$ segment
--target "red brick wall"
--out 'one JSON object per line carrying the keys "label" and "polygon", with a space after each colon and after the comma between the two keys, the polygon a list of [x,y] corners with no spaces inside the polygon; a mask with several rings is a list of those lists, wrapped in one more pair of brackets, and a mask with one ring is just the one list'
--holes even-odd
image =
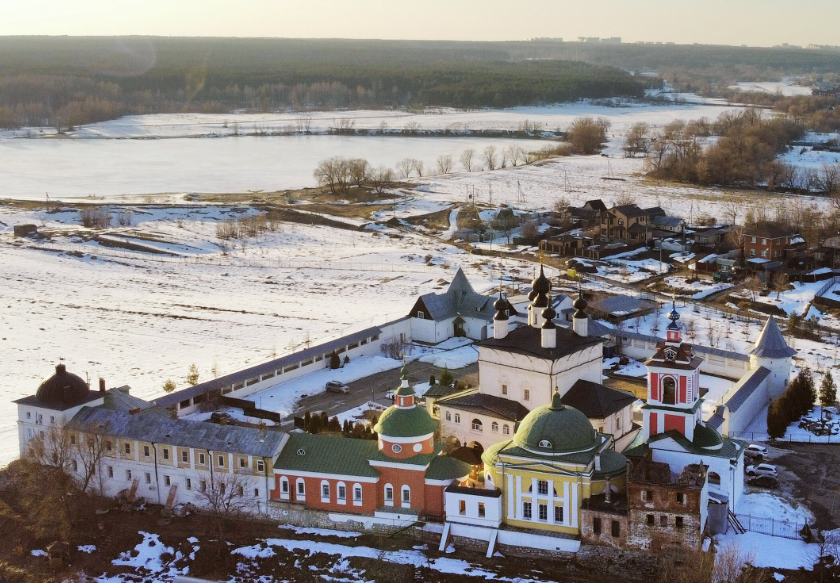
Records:
{"label": "red brick wall", "polygon": [[408,470],[404,468],[394,468],[377,466],[376,468],[380,473],[377,498],[379,506],[385,506],[384,495],[384,489],[387,484],[391,484],[394,489],[394,501],[393,505],[396,509],[401,507],[402,486],[409,486],[411,497],[410,504],[412,509],[419,509],[423,510],[425,506],[425,468],[419,468],[416,470]]}
{"label": "red brick wall", "polygon": [[[308,508],[351,513],[373,513],[380,503],[382,494],[377,483],[365,482],[355,482],[351,480],[342,480],[326,478],[303,477],[306,488],[304,505]],[[297,486],[298,476],[285,475],[289,479],[290,491],[289,499],[283,499],[281,493],[281,479],[284,474],[275,474],[276,486],[271,495],[272,499],[284,501],[297,502]],[[321,489],[322,479],[330,483],[330,503],[322,502],[321,495]],[[353,486],[358,483],[362,488],[362,506],[353,505]],[[346,487],[346,500],[344,504],[338,504],[338,482],[343,482]]]}
{"label": "red brick wall", "polygon": [[650,393],[651,391],[650,399],[654,400],[658,400],[662,397],[660,395],[659,378],[660,375],[657,373],[651,373],[650,378]]}
{"label": "red brick wall", "polygon": [[687,377],[683,375],[679,377],[679,403],[687,403]]}
{"label": "red brick wall", "polygon": [[438,516],[444,516],[444,496],[445,486],[430,485],[426,484],[425,487],[425,513]]}
{"label": "red brick wall", "polygon": [[659,433],[658,428],[658,414],[651,412],[650,415],[650,434],[651,436],[655,435]]}
{"label": "red brick wall", "polygon": [[[388,438],[380,437],[379,444],[379,448],[386,456],[396,459],[406,459],[419,454],[426,454],[433,453],[434,449],[434,441],[432,437],[422,442],[418,442],[421,447],[420,451],[415,451],[414,446],[417,444],[411,443],[403,443],[397,444],[387,441]],[[397,453],[393,451],[393,445],[399,445],[401,451]]]}

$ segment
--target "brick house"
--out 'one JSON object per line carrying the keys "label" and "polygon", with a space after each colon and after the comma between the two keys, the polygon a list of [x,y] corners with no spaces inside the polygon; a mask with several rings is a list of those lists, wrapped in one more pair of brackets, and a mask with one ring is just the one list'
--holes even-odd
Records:
{"label": "brick house", "polygon": [[775,225],[762,225],[757,227],[745,230],[743,236],[743,251],[745,259],[760,258],[770,261],[782,261],[793,258],[797,252],[804,250],[806,246],[803,238],[799,234]]}

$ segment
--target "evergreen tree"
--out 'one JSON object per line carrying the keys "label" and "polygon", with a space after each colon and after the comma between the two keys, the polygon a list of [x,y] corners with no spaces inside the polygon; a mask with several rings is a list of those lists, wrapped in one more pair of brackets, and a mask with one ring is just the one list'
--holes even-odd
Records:
{"label": "evergreen tree", "polygon": [[174,391],[176,387],[176,384],[170,379],[168,379],[163,385],[163,389],[165,393],[170,393]]}
{"label": "evergreen tree", "polygon": [[328,424],[328,428],[330,432],[335,433],[340,433],[342,429],[341,424],[336,415],[329,420]]}
{"label": "evergreen tree", "polygon": [[810,369],[806,367],[800,372],[799,376],[801,396],[802,414],[804,414],[811,410],[817,400],[817,389],[812,375]]}
{"label": "evergreen tree", "polygon": [[782,438],[785,434],[789,423],[787,414],[783,409],[783,404],[781,398],[771,403],[768,409],[767,420],[768,435],[773,440]]}
{"label": "evergreen tree", "polygon": [[793,337],[795,337],[799,327],[801,320],[801,316],[794,311],[789,315],[788,322],[788,334]]}
{"label": "evergreen tree", "polygon": [[344,363],[345,365],[350,363],[349,355],[345,355],[344,359]]}
{"label": "evergreen tree", "polygon": [[430,375],[429,382],[430,387],[435,385],[436,380],[434,375]]}
{"label": "evergreen tree", "polygon": [[340,368],[341,366],[341,362],[340,358],[334,350],[332,354],[330,357],[330,369],[334,370]]}
{"label": "evergreen tree", "polygon": [[306,432],[312,432],[311,429],[311,421],[312,421],[310,412],[307,410],[305,413],[303,420],[303,424],[302,429]]}
{"label": "evergreen tree", "polygon": [[447,367],[445,367],[443,372],[440,374],[439,381],[440,386],[452,386],[454,381],[454,377]]}
{"label": "evergreen tree", "polygon": [[188,374],[185,379],[186,383],[190,386],[194,386],[198,384],[199,378],[199,371],[197,366],[194,363],[189,366]]}
{"label": "evergreen tree", "polygon": [[826,371],[821,384],[819,396],[820,405],[824,408],[834,405],[837,399],[836,388],[830,371]]}

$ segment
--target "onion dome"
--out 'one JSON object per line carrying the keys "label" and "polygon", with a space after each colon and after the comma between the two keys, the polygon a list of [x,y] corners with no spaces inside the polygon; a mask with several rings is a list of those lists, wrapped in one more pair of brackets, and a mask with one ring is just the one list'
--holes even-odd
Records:
{"label": "onion dome", "polygon": [[550,302],[547,294],[539,293],[537,297],[533,300],[531,305],[535,308],[545,308],[549,307]]}
{"label": "onion dome", "polygon": [[675,301],[676,300],[672,299],[672,309],[670,313],[668,314],[668,318],[674,323],[680,319],[680,316],[675,306]]}
{"label": "onion dome", "polygon": [[531,290],[533,291],[529,292],[528,297],[529,301],[533,301],[539,294],[540,293],[535,290]]}
{"label": "onion dome", "polygon": [[502,298],[502,292],[500,291],[499,295],[499,299],[494,302],[493,306],[496,311],[494,318],[494,320],[506,320],[510,317],[504,312],[509,309],[509,305],[506,299]]}
{"label": "onion dome", "polygon": [[574,315],[574,318],[587,318],[585,311],[584,311],[588,305],[580,290],[578,296],[573,303],[573,307],[577,310]]}
{"label": "onion dome", "polygon": [[542,328],[546,329],[555,328],[556,326],[553,320],[557,315],[556,311],[552,307],[549,301],[549,306],[542,311],[542,316],[544,320]]}
{"label": "onion dome", "polygon": [[67,372],[64,364],[57,364],[54,375],[41,383],[36,393],[36,398],[40,401],[47,403],[59,403],[72,404],[85,402],[89,396],[90,390],[86,382],[78,376]]}
{"label": "onion dome", "polygon": [[513,440],[514,444],[533,453],[548,455],[556,455],[593,450],[599,443],[598,435],[585,415],[575,408],[563,405],[559,393],[555,390],[551,404],[533,410],[520,423]]}
{"label": "onion dome", "polygon": [[550,280],[546,277],[544,273],[544,269],[542,265],[540,265],[540,273],[538,277],[532,281],[532,289],[540,294],[545,294],[551,291],[551,285]]}

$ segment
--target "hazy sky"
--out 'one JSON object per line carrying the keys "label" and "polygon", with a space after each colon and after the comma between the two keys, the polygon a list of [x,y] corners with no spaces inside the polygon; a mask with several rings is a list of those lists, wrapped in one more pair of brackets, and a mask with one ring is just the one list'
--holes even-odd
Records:
{"label": "hazy sky", "polygon": [[626,43],[638,40],[760,45],[787,43],[803,45],[810,43],[840,45],[840,0],[424,0],[28,0],[6,1],[0,21],[0,35],[131,35],[310,37],[494,40],[514,40],[540,36],[575,39],[579,36],[621,36]]}

